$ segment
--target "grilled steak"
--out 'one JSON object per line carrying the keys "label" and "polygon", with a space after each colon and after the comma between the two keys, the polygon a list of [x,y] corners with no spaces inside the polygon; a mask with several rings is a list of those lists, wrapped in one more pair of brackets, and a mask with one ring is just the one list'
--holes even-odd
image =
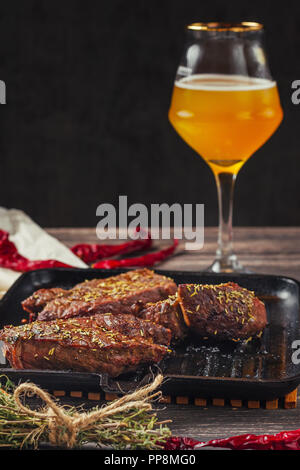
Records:
{"label": "grilled steak", "polygon": [[4,352],[12,367],[18,369],[33,369],[66,370],[94,372],[105,372],[112,376],[116,376],[136,369],[139,364],[158,363],[168,351],[168,346],[153,343],[153,338],[146,327],[140,330],[149,333],[148,339],[135,330],[135,335],[126,336],[115,329],[108,330],[98,324],[102,325],[102,320],[89,318],[77,318],[76,319],[49,321],[38,321],[21,326],[13,327],[6,327],[0,331],[0,338],[4,343]]}
{"label": "grilled steak", "polygon": [[30,313],[37,313],[41,311],[45,307],[47,303],[57,298],[67,295],[68,291],[60,288],[53,288],[49,289],[40,289],[36,291],[33,295],[23,301],[22,304],[23,309]]}
{"label": "grilled steak", "polygon": [[[41,308],[43,302],[42,299],[45,299],[45,304],[38,314],[38,320],[51,320],[59,318],[66,318],[81,316],[87,316],[102,313],[119,313],[130,314],[132,305],[138,301],[143,304],[150,302],[155,302],[166,298],[170,295],[175,293],[177,289],[176,284],[170,279],[164,276],[156,274],[152,271],[147,269],[132,271],[104,279],[96,279],[79,284],[70,290],[56,293],[52,290],[45,295],[45,292],[38,291],[22,303],[24,309],[31,312],[36,311]],[[46,300],[52,296],[55,296],[50,301]]]}
{"label": "grilled steak", "polygon": [[142,338],[157,344],[169,346],[171,339],[171,330],[167,327],[152,323],[151,321],[138,318],[133,315],[125,314],[112,314],[109,313],[105,314],[100,314],[86,318],[86,322],[101,328],[106,331],[116,331],[130,338]]}
{"label": "grilled steak", "polygon": [[186,324],[191,328],[192,332],[204,337],[211,336],[221,340],[231,339],[236,341],[260,335],[267,323],[267,319],[265,305],[252,292],[232,282],[227,283],[218,285],[210,285],[188,284],[179,285],[178,292],[179,300]]}
{"label": "grilled steak", "polygon": [[29,297],[22,302],[22,306],[24,310],[30,313],[38,313],[43,310],[46,305],[53,300],[58,298],[70,296],[73,294],[73,290],[79,291],[80,290],[82,294],[87,292],[97,287],[100,281],[99,279],[95,279],[83,282],[76,285],[72,289],[52,288],[47,289],[43,288],[36,291]]}
{"label": "grilled steak", "polygon": [[137,313],[139,317],[154,323],[165,327],[170,329],[172,334],[172,338],[176,340],[182,340],[187,334],[187,327],[183,319],[182,313],[177,296],[173,295],[167,299],[154,303],[149,303]]}

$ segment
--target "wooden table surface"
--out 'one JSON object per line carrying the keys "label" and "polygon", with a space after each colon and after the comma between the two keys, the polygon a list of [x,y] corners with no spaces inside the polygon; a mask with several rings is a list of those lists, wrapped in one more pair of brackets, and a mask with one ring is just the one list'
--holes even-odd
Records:
{"label": "wooden table surface", "polygon": [[[283,430],[300,428],[300,401],[298,398],[298,408],[289,410],[281,409],[274,410],[241,408],[235,409],[228,406],[222,407],[215,407],[209,406],[201,408],[190,405],[166,405],[165,409],[159,412],[160,418],[171,418],[173,422],[171,427],[175,435],[189,436],[202,440],[224,437],[245,433],[275,433]],[[300,227],[268,228],[243,228],[235,228],[235,250],[243,264],[255,272],[288,276],[300,280]],[[212,261],[215,253],[217,232],[216,228],[205,228],[205,247],[199,252],[182,252],[159,265],[159,269],[194,271],[204,270]],[[46,230],[68,246],[81,242],[98,242],[94,228],[53,228]]]}

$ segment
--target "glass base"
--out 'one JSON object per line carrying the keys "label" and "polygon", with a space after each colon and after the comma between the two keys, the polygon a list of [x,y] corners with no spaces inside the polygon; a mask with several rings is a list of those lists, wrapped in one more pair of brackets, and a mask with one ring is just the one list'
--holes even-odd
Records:
{"label": "glass base", "polygon": [[238,260],[236,256],[237,255],[230,255],[230,256],[222,258],[216,258],[214,262],[206,269],[207,272],[222,273],[252,273],[249,269],[244,267]]}

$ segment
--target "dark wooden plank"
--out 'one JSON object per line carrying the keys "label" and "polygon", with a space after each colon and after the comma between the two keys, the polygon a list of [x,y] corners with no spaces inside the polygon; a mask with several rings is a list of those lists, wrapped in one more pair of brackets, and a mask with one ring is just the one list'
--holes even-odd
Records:
{"label": "dark wooden plank", "polygon": [[189,436],[205,441],[211,439],[218,438],[247,433],[262,434],[273,434],[282,431],[292,429],[298,429],[300,420],[300,409],[290,410],[278,409],[274,410],[238,408],[226,407],[210,407],[202,408],[189,405],[168,405],[165,409],[159,412],[159,418],[164,419],[171,418],[173,421],[170,427],[175,435]]}
{"label": "dark wooden plank", "polygon": [[[282,275],[288,276],[300,279],[300,227],[259,228],[255,227],[237,227],[235,230],[235,249],[244,265],[257,272]],[[167,269],[182,270],[186,271],[193,270],[199,271],[203,270],[212,262],[216,248],[217,234],[217,229],[214,227],[209,227],[205,229],[205,242],[204,247],[201,251],[195,252],[191,251],[187,252],[183,251],[183,244],[180,245],[178,255],[167,260],[159,265],[159,269]],[[52,235],[59,239],[68,246],[81,242],[98,242],[96,235],[95,228],[52,228],[46,230]],[[155,246],[163,246],[169,242],[163,242],[155,241]]]}

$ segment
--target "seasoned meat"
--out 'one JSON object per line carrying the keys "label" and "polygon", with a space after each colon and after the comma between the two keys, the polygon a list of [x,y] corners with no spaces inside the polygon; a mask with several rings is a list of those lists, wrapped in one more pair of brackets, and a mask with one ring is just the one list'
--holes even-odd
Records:
{"label": "seasoned meat", "polygon": [[22,302],[22,306],[24,310],[30,313],[37,313],[41,311],[45,307],[47,303],[55,299],[66,295],[69,291],[59,288],[55,288],[47,289],[43,288],[38,290],[32,295],[26,299]]}
{"label": "seasoned meat", "polygon": [[73,289],[51,288],[47,289],[43,288],[36,291],[29,297],[21,303],[24,310],[30,313],[38,313],[43,310],[46,305],[53,300],[64,297],[72,296],[74,294],[73,290],[76,289],[76,292],[80,291],[82,295],[86,294],[89,291],[93,290],[99,284],[100,280],[98,279],[95,279],[88,281],[75,285]]}
{"label": "seasoned meat", "polygon": [[[166,298],[170,295],[176,293],[177,287],[173,280],[164,276],[156,274],[152,271],[147,269],[132,271],[104,279],[96,279],[79,284],[69,291],[61,292],[54,299],[50,300],[38,314],[38,320],[52,320],[58,318],[68,318],[72,317],[93,315],[99,313],[119,313],[130,314],[132,305],[138,301],[143,304],[150,302],[155,302]],[[40,300],[41,296],[37,293],[27,299],[23,303],[23,307],[28,311],[36,310],[35,297],[36,294]]]}
{"label": "seasoned meat", "polygon": [[138,318],[133,315],[125,314],[112,314],[109,313],[105,314],[99,314],[91,317],[87,317],[86,321],[89,321],[93,325],[100,327],[107,331],[117,331],[130,338],[136,338],[140,337],[147,340],[150,340],[154,343],[169,346],[171,339],[171,331],[169,328]]}
{"label": "seasoned meat", "polygon": [[163,326],[170,329],[172,334],[172,338],[176,340],[182,340],[187,334],[187,327],[183,319],[182,313],[177,296],[173,295],[167,299],[154,303],[149,303],[137,313],[139,317],[149,321]]}
{"label": "seasoned meat", "polygon": [[190,328],[192,332],[203,337],[210,336],[220,340],[229,339],[236,341],[260,335],[267,324],[267,317],[264,303],[259,300],[252,291],[247,290],[232,282],[216,285],[185,284],[179,285],[178,292],[179,301],[181,306],[185,321]]}
{"label": "seasoned meat", "polygon": [[[0,331],[0,338],[4,343],[4,352],[12,367],[18,369],[33,369],[66,370],[94,372],[105,372],[112,376],[116,376],[126,372],[135,370],[139,364],[158,363],[169,351],[167,346],[153,343],[153,337],[144,338],[141,332],[133,336],[126,336],[115,329],[107,330],[103,327],[98,325],[97,321],[101,324],[99,319],[78,318],[69,320],[37,321],[22,326],[12,327],[6,327]],[[150,331],[145,329],[141,331]]]}

